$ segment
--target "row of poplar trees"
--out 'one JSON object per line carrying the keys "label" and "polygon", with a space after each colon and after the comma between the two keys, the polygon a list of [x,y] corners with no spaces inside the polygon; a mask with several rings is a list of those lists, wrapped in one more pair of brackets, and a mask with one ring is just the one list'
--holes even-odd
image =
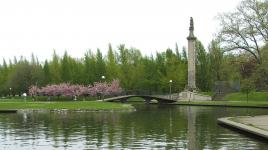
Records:
{"label": "row of poplar trees", "polygon": [[[174,50],[169,48],[164,52],[154,54],[156,55],[146,56],[142,55],[141,51],[135,48],[128,48],[123,44],[113,49],[110,43],[107,52],[104,56],[99,48],[95,54],[90,50],[85,53],[83,58],[74,58],[65,52],[63,56],[58,56],[54,50],[54,52],[51,60],[40,63],[36,57],[33,54],[30,61],[22,57],[18,60],[15,58],[7,63],[5,58],[0,66],[0,92],[2,96],[11,94],[21,94],[28,91],[28,90],[31,85],[44,86],[50,84],[56,84],[65,82],[75,84],[82,84],[87,85],[99,82],[110,81],[114,79],[119,79],[120,83],[124,90],[130,91],[133,90],[145,91],[153,93],[167,93],[169,90],[169,81],[172,80],[172,92],[178,92],[184,89],[187,82],[187,56],[185,48],[179,49],[177,45]],[[210,77],[212,68],[218,68],[217,66],[213,67],[221,57],[215,55],[221,55],[217,46],[211,46],[211,53],[207,53],[202,43],[198,41],[196,45],[197,53],[197,83],[199,88],[203,91],[210,91],[214,79]],[[213,72],[217,75],[217,70]],[[105,80],[100,77],[105,76]]]}

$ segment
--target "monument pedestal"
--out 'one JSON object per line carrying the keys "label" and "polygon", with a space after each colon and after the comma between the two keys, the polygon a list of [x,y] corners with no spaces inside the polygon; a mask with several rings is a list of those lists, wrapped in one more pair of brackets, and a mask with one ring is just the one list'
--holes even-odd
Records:
{"label": "monument pedestal", "polygon": [[194,91],[193,92],[191,91],[186,90],[180,93],[179,94],[179,100],[190,101],[208,101],[212,100],[212,97],[210,96],[201,94]]}

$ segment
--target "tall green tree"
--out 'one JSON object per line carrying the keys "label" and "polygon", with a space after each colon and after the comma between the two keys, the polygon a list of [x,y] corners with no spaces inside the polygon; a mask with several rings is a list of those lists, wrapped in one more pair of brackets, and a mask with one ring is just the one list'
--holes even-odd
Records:
{"label": "tall green tree", "polygon": [[61,62],[61,72],[60,70],[61,76],[61,81],[64,82],[71,82],[71,72],[72,74],[71,70],[72,72],[71,67],[72,67],[70,63],[70,59],[67,53],[67,51],[65,51],[63,58]]}
{"label": "tall green tree", "polygon": [[268,43],[265,43],[267,44],[263,47],[262,47],[261,51],[263,58],[262,64],[258,64],[256,67],[256,69],[254,73],[252,74],[251,79],[254,80],[256,86],[255,86],[257,90],[268,90],[268,66],[267,68],[268,64]]}
{"label": "tall green tree", "polygon": [[91,84],[97,81],[96,65],[96,59],[94,55],[91,50],[90,50],[85,53],[84,64],[85,68],[84,66],[84,78],[85,80],[84,79],[85,84]]}
{"label": "tall green tree", "polygon": [[173,92],[177,92],[181,91],[185,88],[186,80],[186,72],[188,72],[184,69],[186,69],[185,64],[178,56],[178,55],[181,55],[176,52],[176,55],[171,49],[167,49],[166,52],[166,74],[167,72],[166,77],[163,78],[164,83],[162,83],[164,87],[166,87],[167,90],[169,86],[166,85],[168,85],[170,80],[172,80],[172,86]]}
{"label": "tall green tree", "polygon": [[50,83],[51,83],[51,76],[49,68],[49,64],[47,60],[46,59],[43,67],[44,79],[44,85],[46,85]]}
{"label": "tall green tree", "polygon": [[100,50],[101,49],[97,49],[96,58],[96,76],[98,81],[100,81],[103,79],[100,77],[105,76],[105,77],[107,76],[106,73],[106,65],[104,59]]}
{"label": "tall green tree", "polygon": [[222,80],[222,66],[221,68],[223,61],[223,51],[220,46],[218,42],[214,40],[210,43],[209,47],[209,51],[210,65],[210,70],[212,82],[218,81]]}
{"label": "tall green tree", "polygon": [[12,89],[12,93],[21,95],[23,93],[28,91],[28,87],[33,83],[29,82],[31,81],[31,68],[28,61],[26,60],[21,59],[14,67],[11,71],[9,75],[8,76],[8,80],[7,85]]}
{"label": "tall green tree", "polygon": [[118,63],[117,60],[115,51],[113,51],[112,46],[110,43],[108,47],[107,62],[107,79],[110,80],[114,79],[119,78],[119,67],[117,63]]}
{"label": "tall green tree", "polygon": [[52,60],[49,64],[49,68],[51,76],[50,75],[51,79],[51,83],[60,83],[62,81],[61,78],[60,69],[61,69],[60,65],[60,61],[59,57],[56,53],[54,49]]}
{"label": "tall green tree", "polygon": [[7,87],[7,82],[8,76],[10,69],[9,69],[7,64],[4,58],[3,61],[1,68],[0,66],[0,95],[8,95],[8,91],[9,87]]}
{"label": "tall green tree", "polygon": [[197,87],[202,91],[210,91],[210,86],[211,88],[210,81],[210,75],[209,62],[209,58],[207,53],[201,41],[197,40],[195,47],[196,46],[197,59],[196,64],[196,75]]}

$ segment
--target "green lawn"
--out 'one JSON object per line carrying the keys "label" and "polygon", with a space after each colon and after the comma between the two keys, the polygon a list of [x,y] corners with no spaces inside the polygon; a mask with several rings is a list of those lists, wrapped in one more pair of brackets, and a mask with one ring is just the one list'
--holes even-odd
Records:
{"label": "green lawn", "polygon": [[[261,101],[267,101],[268,103],[268,92],[253,92],[249,94],[249,96],[248,101],[252,102]],[[247,99],[246,94],[242,93],[238,92],[240,93],[231,93],[227,95],[226,96],[224,99],[224,100],[229,101],[246,101]]]}
{"label": "green lawn", "polygon": [[86,101],[66,102],[24,102],[12,101],[11,99],[11,102],[3,101],[5,102],[0,102],[0,110],[15,109],[46,109],[50,110],[57,109],[68,109],[73,110],[77,109],[96,110],[132,110],[135,108],[129,104],[124,104],[107,102],[91,101]]}
{"label": "green lawn", "polygon": [[249,107],[267,107],[268,109],[268,101],[253,101],[255,102],[251,101],[248,102],[244,101],[181,101],[173,104],[184,105],[196,105],[213,106],[232,106]]}
{"label": "green lawn", "polygon": [[268,109],[268,92],[253,92],[249,94],[249,98],[247,102],[246,94],[242,93],[231,93],[227,95],[226,96],[222,101],[183,101],[178,102],[177,104],[182,105],[197,105],[216,106],[232,106],[251,107],[267,107]]}

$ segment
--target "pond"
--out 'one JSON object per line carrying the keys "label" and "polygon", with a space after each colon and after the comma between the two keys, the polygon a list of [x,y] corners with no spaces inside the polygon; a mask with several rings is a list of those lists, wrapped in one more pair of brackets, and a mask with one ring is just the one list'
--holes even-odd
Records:
{"label": "pond", "polygon": [[259,115],[268,114],[267,109],[237,108],[213,107],[187,106],[172,106],[150,105],[135,105],[137,111],[133,112],[90,112],[42,111],[22,111],[12,114],[0,114],[0,139],[1,149],[23,149],[27,150],[32,149],[44,150],[53,149],[239,149],[267,149],[268,143],[250,136],[245,135],[218,125],[216,119],[220,117],[225,117],[241,115]]}

